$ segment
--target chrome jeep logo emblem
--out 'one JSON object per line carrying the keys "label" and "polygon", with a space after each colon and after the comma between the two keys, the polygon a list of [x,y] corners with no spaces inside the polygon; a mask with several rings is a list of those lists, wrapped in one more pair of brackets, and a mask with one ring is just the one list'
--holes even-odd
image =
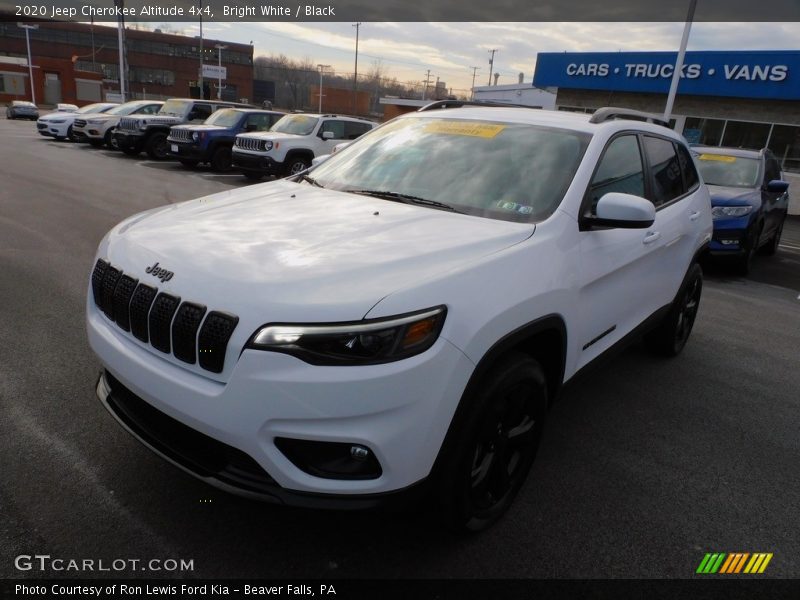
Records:
{"label": "chrome jeep logo emblem", "polygon": [[159,278],[163,282],[171,280],[174,274],[173,272],[163,268],[159,268],[159,262],[156,262],[155,264],[145,269],[145,272]]}

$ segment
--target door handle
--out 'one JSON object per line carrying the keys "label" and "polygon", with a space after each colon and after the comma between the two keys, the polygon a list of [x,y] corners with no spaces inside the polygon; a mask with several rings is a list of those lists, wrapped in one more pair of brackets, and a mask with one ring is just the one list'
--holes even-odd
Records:
{"label": "door handle", "polygon": [[658,240],[661,236],[660,232],[652,231],[647,233],[643,240],[643,244],[650,244]]}
{"label": "door handle", "polygon": [[700,217],[701,213],[700,211],[695,211],[691,213],[690,213],[689,217],[691,221],[695,221]]}

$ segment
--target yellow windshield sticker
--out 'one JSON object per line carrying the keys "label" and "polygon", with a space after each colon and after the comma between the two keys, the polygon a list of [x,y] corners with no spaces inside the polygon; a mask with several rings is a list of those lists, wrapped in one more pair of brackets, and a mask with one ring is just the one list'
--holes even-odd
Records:
{"label": "yellow windshield sticker", "polygon": [[505,125],[491,124],[477,122],[459,121],[436,121],[425,125],[424,132],[487,138],[493,138],[507,127]]}
{"label": "yellow windshield sticker", "polygon": [[699,160],[716,161],[729,163],[733,163],[737,160],[735,156],[731,156],[712,154],[699,154]]}

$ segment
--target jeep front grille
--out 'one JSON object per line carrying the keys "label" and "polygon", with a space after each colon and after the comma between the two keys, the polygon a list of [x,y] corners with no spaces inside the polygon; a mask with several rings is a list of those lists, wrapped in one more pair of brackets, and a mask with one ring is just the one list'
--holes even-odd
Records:
{"label": "jeep front grille", "polygon": [[182,129],[171,129],[169,134],[168,141],[187,142],[192,142],[192,133],[190,130]]}
{"label": "jeep front grille", "polygon": [[117,129],[122,130],[134,131],[138,130],[138,120],[131,118],[120,118]]}
{"label": "jeep front grille", "polygon": [[180,298],[164,292],[160,292],[154,287],[142,283],[112,266],[106,260],[98,259],[91,276],[92,294],[96,305],[109,319],[144,343],[148,343],[161,352],[170,353],[183,362],[194,364],[198,363],[201,368],[216,373],[223,371],[228,342],[238,322],[238,317],[219,311],[212,311],[207,314],[205,306],[189,301],[181,302]]}
{"label": "jeep front grille", "polygon": [[264,140],[254,138],[240,137],[236,137],[235,142],[235,146],[246,150],[259,151],[264,151]]}

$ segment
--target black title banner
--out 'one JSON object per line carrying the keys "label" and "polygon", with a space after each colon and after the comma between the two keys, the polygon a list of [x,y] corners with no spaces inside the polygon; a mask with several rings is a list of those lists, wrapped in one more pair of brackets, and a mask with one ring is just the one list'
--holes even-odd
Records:
{"label": "black title banner", "polygon": [[[690,1],[665,2],[661,0],[539,0],[496,0],[489,2],[454,0],[427,0],[421,3],[404,0],[166,0],[0,0],[0,20],[116,21],[119,17],[136,22],[194,21],[201,20],[227,22],[245,21],[312,22],[382,21],[403,22],[657,22],[685,21]],[[694,20],[712,22],[800,22],[800,2],[793,0],[700,0],[697,4]]]}

